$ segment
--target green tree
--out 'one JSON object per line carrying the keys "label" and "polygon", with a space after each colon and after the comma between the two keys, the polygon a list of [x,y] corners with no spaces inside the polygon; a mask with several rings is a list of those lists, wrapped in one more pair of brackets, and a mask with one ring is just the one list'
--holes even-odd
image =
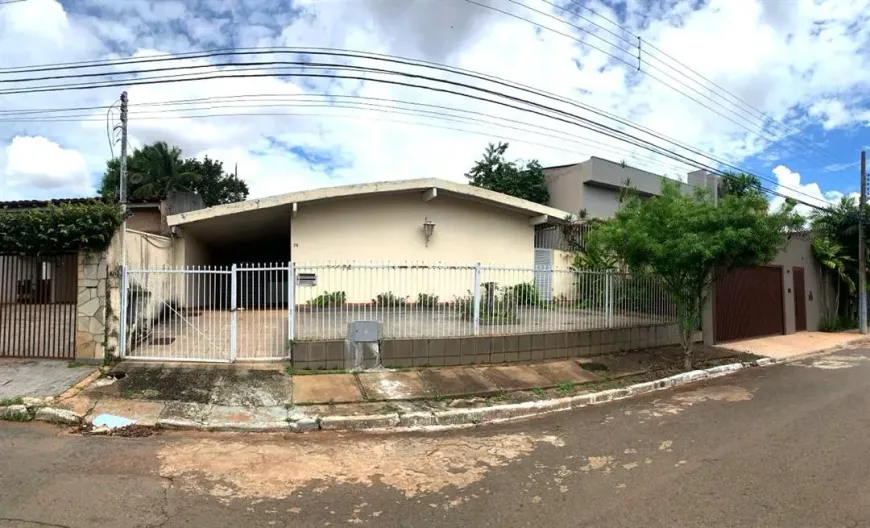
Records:
{"label": "green tree", "polygon": [[[128,195],[141,197],[152,196],[164,197],[171,191],[182,191],[195,192],[201,195],[206,206],[211,206],[245,200],[249,191],[247,185],[233,176],[223,172],[222,162],[205,157],[203,161],[192,158],[183,161],[179,147],[171,147],[164,142],[157,142],[134,150],[128,157]],[[107,162],[107,169],[103,176],[99,192],[102,196],[117,199],[119,195],[120,169],[120,159],[114,158]]]}
{"label": "green tree", "polygon": [[192,190],[201,196],[206,206],[210,206],[244,201],[250,192],[246,183],[233,174],[225,173],[223,169],[223,163],[205,156],[202,161],[193,158],[186,160],[183,165],[185,171],[199,175],[198,179],[192,182]]}
{"label": "green tree", "polygon": [[788,233],[804,221],[787,205],[777,212],[768,214],[766,201],[761,194],[728,195],[719,200],[718,207],[714,206],[709,192],[700,189],[692,196],[683,195],[676,182],[662,181],[662,196],[641,200],[636,194],[628,197],[614,218],[604,223],[590,234],[591,240],[611,250],[633,271],[652,273],[662,278],[665,290],[674,301],[678,319],[686,369],[692,369],[692,334],[700,328],[703,308],[715,281],[733,268],[757,265],[772,261],[787,239]]}
{"label": "green tree", "polygon": [[[827,300],[827,274],[832,272],[837,284],[835,302],[835,312],[839,311],[841,285],[845,283],[850,294],[854,294],[856,289],[855,283],[847,272],[847,267],[855,260],[844,254],[843,247],[831,239],[823,236],[815,236],[812,241],[812,253],[820,265],[822,278],[823,305],[826,312],[830,309]],[[826,317],[831,317],[837,314],[825,313]]]}
{"label": "green tree", "polygon": [[526,163],[515,161],[506,161],[505,154],[509,144],[500,142],[497,146],[491,143],[487,146],[482,159],[477,161],[466,176],[470,181],[470,185],[506,194],[541,204],[547,204],[549,196],[542,167],[535,159]]}
{"label": "green tree", "polygon": [[[848,314],[854,316],[857,306],[854,292],[850,286],[858,283],[859,269],[857,257],[859,248],[858,231],[858,203],[854,198],[844,197],[833,206],[825,210],[815,210],[809,215],[814,239],[822,238],[828,240],[819,244],[829,244],[837,249],[835,260],[842,260],[843,268],[842,276],[835,268],[828,267],[829,270],[834,270],[834,277],[838,282],[846,285],[850,293],[844,304],[839,304],[843,299],[838,297],[837,309],[839,314]],[[822,266],[827,266],[821,259],[830,260],[830,251],[821,251],[817,256]],[[865,206],[865,215],[870,212],[870,207]]]}
{"label": "green tree", "polygon": [[724,177],[720,178],[720,188],[722,196],[729,195],[735,195],[742,196],[751,193],[761,194],[762,188],[760,179],[754,175],[742,173],[726,173]]}

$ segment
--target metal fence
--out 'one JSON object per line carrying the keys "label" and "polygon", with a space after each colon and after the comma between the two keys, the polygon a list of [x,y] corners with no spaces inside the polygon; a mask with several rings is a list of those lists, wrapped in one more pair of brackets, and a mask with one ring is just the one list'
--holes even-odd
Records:
{"label": "metal fence", "polygon": [[[12,255],[0,255],[0,357],[57,358],[72,359],[75,355],[76,307],[79,300],[78,285],[78,263],[76,253],[35,257]],[[96,309],[97,301],[84,296],[81,300],[84,309]],[[85,281],[98,282],[95,277],[85,277]]]}
{"label": "metal fence", "polygon": [[286,358],[292,341],[343,339],[351,321],[372,320],[380,321],[382,338],[432,338],[587,330],[674,323],[677,319],[673,305],[657,277],[604,271],[438,264],[393,264],[365,263],[311,264],[288,263],[150,270],[124,270],[122,303],[125,314],[121,330],[124,355],[143,359],[221,361]]}
{"label": "metal fence", "polygon": [[604,271],[579,271],[537,267],[520,268],[473,265],[464,266],[416,264],[325,264],[321,265],[297,265],[295,340],[303,340],[344,338],[348,322],[356,320],[378,320],[384,338],[428,338],[586,330],[671,323],[676,319],[675,308],[656,277]]}

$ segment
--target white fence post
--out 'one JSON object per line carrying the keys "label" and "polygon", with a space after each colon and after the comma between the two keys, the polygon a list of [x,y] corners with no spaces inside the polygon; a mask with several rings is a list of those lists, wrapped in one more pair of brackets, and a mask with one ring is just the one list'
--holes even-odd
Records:
{"label": "white fence post", "polygon": [[237,267],[235,263],[231,267],[231,278],[230,311],[230,361],[235,362],[237,355]]}
{"label": "white fence post", "polygon": [[480,300],[481,272],[481,264],[477,262],[474,269],[473,304],[473,334],[478,336],[480,329]]}
{"label": "white fence post", "polygon": [[605,279],[605,298],[606,324],[607,328],[613,328],[613,306],[614,302],[613,287],[613,271],[607,269]]}
{"label": "white fence post", "polygon": [[119,334],[118,353],[120,358],[124,358],[126,354],[127,342],[127,315],[128,311],[127,306],[129,301],[127,283],[128,279],[127,272],[127,265],[121,267],[120,287],[119,326]]}
{"label": "white fence post", "polygon": [[292,357],[292,343],[295,337],[295,287],[296,283],[295,276],[295,262],[289,262],[288,267],[288,283],[287,288],[288,312],[287,355],[288,359]]}

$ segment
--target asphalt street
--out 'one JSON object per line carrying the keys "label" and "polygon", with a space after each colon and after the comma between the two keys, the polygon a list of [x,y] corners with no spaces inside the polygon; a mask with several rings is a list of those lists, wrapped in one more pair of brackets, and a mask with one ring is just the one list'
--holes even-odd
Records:
{"label": "asphalt street", "polygon": [[85,437],[48,425],[0,422],[0,527],[266,526],[500,526],[615,526],[635,527],[722,526],[843,527],[870,526],[870,350],[857,349],[787,365],[742,371],[738,374],[640,398],[584,408],[513,423],[447,431],[392,434],[330,433],[267,435],[164,433],[145,438]]}

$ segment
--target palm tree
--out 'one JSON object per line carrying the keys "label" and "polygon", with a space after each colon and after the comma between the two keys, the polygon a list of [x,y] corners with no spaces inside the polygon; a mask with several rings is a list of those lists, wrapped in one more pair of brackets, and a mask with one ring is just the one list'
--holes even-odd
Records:
{"label": "palm tree", "polygon": [[835,310],[839,310],[840,291],[841,284],[845,283],[847,285],[850,295],[855,293],[855,283],[852,279],[847,270],[848,265],[855,260],[843,254],[843,247],[829,238],[818,236],[812,240],[812,251],[814,256],[820,264],[825,311],[829,309],[827,301],[826,274],[833,271],[837,284],[837,291],[834,306]]}
{"label": "palm tree", "polygon": [[129,169],[129,180],[135,196],[165,196],[172,190],[192,191],[192,183],[200,179],[198,174],[184,170],[184,163],[181,157],[181,150],[177,147],[169,147],[166,142],[160,141],[142,148],[131,156],[131,165]]}

